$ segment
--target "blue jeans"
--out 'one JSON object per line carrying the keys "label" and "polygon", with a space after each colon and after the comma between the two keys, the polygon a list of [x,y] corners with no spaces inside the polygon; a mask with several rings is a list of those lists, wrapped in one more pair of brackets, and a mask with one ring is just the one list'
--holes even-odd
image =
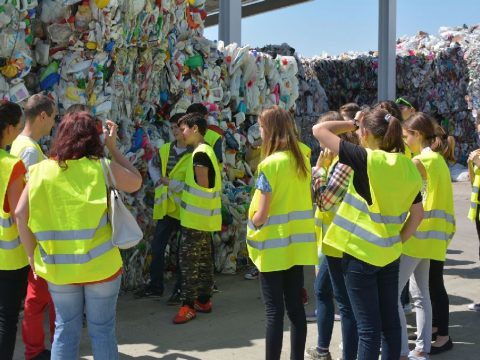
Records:
{"label": "blue jeans", "polygon": [[399,280],[399,259],[383,267],[379,267],[366,263],[347,254],[343,254],[342,265],[347,289],[357,324],[359,340],[358,353],[358,360],[377,360],[382,346],[382,360],[398,360],[401,352],[401,329],[397,305],[399,296],[398,286]]}
{"label": "blue jeans", "polygon": [[79,357],[79,347],[84,309],[86,313],[88,328],[94,359],[105,360],[118,360],[118,352],[115,332],[116,316],[116,306],[121,280],[121,275],[113,280],[106,282],[88,285],[57,285],[49,283],[49,290],[55,306],[56,316],[54,341],[52,346],[51,355],[51,360],[75,359]]}
{"label": "blue jeans", "polygon": [[343,360],[353,360],[357,359],[358,341],[357,325],[346,287],[342,269],[342,259],[329,256],[326,256],[330,276],[333,288],[334,295],[341,317],[341,325],[343,345]]}
{"label": "blue jeans", "polygon": [[[152,247],[152,260],[150,266],[150,275],[151,285],[162,291],[164,290],[165,253],[166,247],[172,235],[177,233],[180,228],[180,221],[169,216],[165,216],[164,218],[157,221],[154,237],[151,245]],[[178,252],[177,254],[177,279],[173,293],[174,292],[180,290],[181,278],[180,268],[178,258]]]}
{"label": "blue jeans", "polygon": [[332,287],[326,259],[324,256],[321,260],[315,280],[314,288],[316,299],[316,312],[317,316],[318,338],[317,347],[321,349],[329,349],[332,336],[334,321],[334,308]]}

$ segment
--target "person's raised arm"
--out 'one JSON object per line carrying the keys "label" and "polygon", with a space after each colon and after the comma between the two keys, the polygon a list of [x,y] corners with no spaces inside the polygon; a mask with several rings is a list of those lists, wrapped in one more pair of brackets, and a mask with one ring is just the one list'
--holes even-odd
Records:
{"label": "person's raised arm", "polygon": [[314,125],[312,129],[314,137],[320,142],[327,148],[331,150],[334,154],[338,154],[340,146],[340,139],[338,135],[347,132],[355,131],[357,127],[353,121],[327,121]]}
{"label": "person's raised arm", "polygon": [[118,149],[116,145],[117,131],[118,126],[108,119],[106,122],[107,127],[104,131],[105,139],[105,145],[108,149],[112,157],[111,168],[113,175],[115,178],[118,190],[130,193],[137,191],[142,186],[142,178],[139,172],[125,157]]}

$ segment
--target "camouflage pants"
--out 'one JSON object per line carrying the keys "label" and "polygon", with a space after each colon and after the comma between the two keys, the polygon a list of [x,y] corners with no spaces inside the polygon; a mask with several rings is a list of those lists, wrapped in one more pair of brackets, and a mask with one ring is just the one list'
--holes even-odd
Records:
{"label": "camouflage pants", "polygon": [[206,232],[181,227],[181,235],[179,253],[180,266],[182,282],[181,287],[181,301],[191,304],[200,296],[206,296],[210,297],[212,295],[213,277],[214,270],[211,249],[211,232]]}

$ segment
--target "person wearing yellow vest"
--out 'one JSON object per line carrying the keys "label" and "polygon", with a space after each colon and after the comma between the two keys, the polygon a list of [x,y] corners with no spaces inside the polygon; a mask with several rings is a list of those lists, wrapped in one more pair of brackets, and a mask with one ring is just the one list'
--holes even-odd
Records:
{"label": "person wearing yellow vest", "polygon": [[[222,135],[211,129],[207,128],[204,138],[205,143],[211,146],[213,150],[219,163],[223,163],[223,156]],[[206,121],[208,121],[209,113],[207,108],[203,104],[199,103],[194,103],[187,108],[186,112],[187,114],[194,113],[200,113],[204,117]]]}
{"label": "person wearing yellow vest", "polygon": [[[475,223],[476,227],[477,235],[480,243],[480,199],[479,195],[480,183],[480,148],[470,153],[468,159],[468,166],[469,170],[472,189],[470,200],[470,206],[468,214],[468,219]],[[474,311],[480,312],[480,303],[473,303],[468,305],[468,309]],[[480,245],[479,247],[479,259],[480,257]]]}
{"label": "person wearing yellow vest", "polygon": [[262,141],[262,154],[264,158],[257,168],[258,176],[255,190],[248,213],[247,238],[247,246],[250,258],[258,269],[266,315],[266,360],[278,360],[281,354],[283,334],[283,322],[285,306],[291,323],[291,359],[303,359],[304,355],[307,327],[302,297],[303,279],[303,265],[318,265],[317,243],[315,235],[312,198],[311,193],[311,176],[309,160],[300,148],[289,113],[281,108],[275,106],[263,111],[258,120]]}
{"label": "person wearing yellow vest", "polygon": [[[401,122],[383,109],[375,109],[365,113],[360,112],[354,121],[333,121],[320,123],[313,127],[313,134],[317,139],[334,153],[339,155],[340,162],[351,167],[354,173],[346,194],[324,238],[324,243],[343,252],[342,268],[349,297],[357,324],[359,339],[358,360],[377,360],[381,346],[383,359],[399,359],[401,349],[401,328],[397,308],[399,259],[402,249],[402,242],[408,240],[415,232],[423,216],[422,198],[419,192],[421,188],[421,177],[412,161],[402,154],[404,150]],[[352,144],[341,139],[336,135],[357,130],[362,146]]]}
{"label": "person wearing yellow vest", "polygon": [[[15,212],[21,240],[25,247],[34,276],[40,276],[47,281],[56,311],[55,333],[51,354],[52,359],[77,359],[78,355],[84,308],[94,357],[100,359],[118,359],[118,352],[115,333],[116,303],[121,282],[122,262],[119,250],[111,242],[112,231],[107,214],[107,188],[100,159],[105,156],[95,119],[87,112],[75,112],[66,115],[60,123],[50,154],[51,158],[30,167],[29,181],[22,194]],[[107,119],[104,132],[105,144],[113,159],[110,164],[119,191],[134,192],[140,188],[142,180],[141,175],[116,147],[117,125]]]}
{"label": "person wearing yellow vest", "polygon": [[[165,250],[168,243],[171,239],[176,240],[180,227],[180,198],[190,157],[192,151],[185,143],[181,132],[178,126],[178,122],[185,113],[177,113],[170,118],[170,123],[175,141],[167,143],[161,146],[158,152],[149,165],[149,173],[156,186],[153,213],[153,218],[157,223],[152,244],[152,260],[150,264],[150,282],[135,292],[135,296],[139,298],[148,297],[159,297],[163,295],[164,291]],[[181,277],[177,253],[176,283],[167,304],[171,305],[179,304]]]}
{"label": "person wearing yellow vest", "polygon": [[[325,148],[320,153],[316,166],[313,170],[314,186],[314,200],[317,206],[315,213],[315,227],[320,253],[320,265],[317,271],[314,286],[317,306],[316,311],[317,317],[318,339],[317,346],[309,348],[306,353],[311,359],[331,359],[329,347],[331,341],[334,321],[334,305],[333,298],[335,298],[340,315],[342,330],[342,359],[348,360],[357,358],[358,338],[355,319],[346,288],[341,265],[343,253],[328,245],[323,243],[323,238],[334,217],[337,210],[346,193],[353,172],[350,167],[338,162],[338,156],[333,156],[330,150]],[[329,111],[321,116],[317,122],[345,120],[338,112]],[[358,145],[358,138],[355,133],[344,133],[339,137]]]}
{"label": "person wearing yellow vest", "polygon": [[[34,278],[32,271],[29,271],[27,293],[25,300],[24,307],[24,314],[22,322],[22,336],[25,346],[25,356],[26,360],[35,359],[36,357],[49,356],[50,350],[45,349],[44,312],[48,310],[49,329],[50,331],[50,343],[52,343],[55,329],[55,315],[54,306],[48,290],[48,286],[46,281],[40,277]],[[24,107],[25,117],[25,126],[21,133],[14,141],[10,150],[11,155],[21,158],[27,169],[27,180],[28,178],[28,169],[33,165],[45,159],[46,158],[38,142],[42,137],[49,135],[54,124],[55,117],[57,113],[55,103],[48,97],[41,94],[37,94],[30,97]]]}
{"label": "person wearing yellow vest", "polygon": [[0,210],[0,358],[7,360],[13,359],[17,330],[17,324],[22,300],[25,296],[27,285],[27,278],[29,269],[27,256],[24,248],[20,242],[14,212],[23,189],[26,170],[21,160],[9,154],[6,149],[19,134],[23,125],[21,107],[14,103],[1,100],[0,105],[0,194],[2,202]]}
{"label": "person wearing yellow vest", "polygon": [[[432,337],[432,305],[438,303],[437,299],[430,300],[431,295],[435,296],[442,292],[447,297],[446,304],[442,295],[439,303],[447,305],[445,314],[439,317],[443,319],[446,315],[446,323],[436,337],[446,336],[447,340],[442,345],[447,343],[452,344],[448,336],[448,300],[443,283],[443,263],[445,259],[447,248],[455,232],[455,216],[453,202],[453,191],[450,178],[450,173],[446,162],[441,154],[446,151],[448,144],[443,138],[444,133],[441,127],[434,123],[433,119],[426,114],[417,111],[403,126],[406,141],[413,153],[420,153],[412,159],[423,178],[424,184],[423,194],[424,218],[414,235],[403,244],[403,254],[400,259],[399,282],[400,291],[410,278],[410,290],[416,310],[417,330],[416,349],[409,353],[407,327],[405,315],[403,308],[399,299],[399,312],[402,328],[402,360],[407,358],[422,359],[427,359],[430,350]],[[441,290],[434,288],[429,289],[429,275],[431,266],[434,271],[437,265],[441,270],[433,272],[432,284],[440,285]],[[446,328],[447,333],[443,334]]]}
{"label": "person wearing yellow vest", "polygon": [[207,123],[201,113],[190,113],[180,119],[179,125],[186,144],[194,149],[187,166],[183,190],[180,202],[180,214],[181,234],[179,248],[179,255],[181,274],[181,295],[182,305],[173,320],[174,324],[183,324],[195,318],[197,312],[208,313],[212,311],[213,268],[211,232],[219,231],[222,225],[221,206],[221,195],[222,183],[220,171],[213,149],[205,143],[203,137],[206,131]]}

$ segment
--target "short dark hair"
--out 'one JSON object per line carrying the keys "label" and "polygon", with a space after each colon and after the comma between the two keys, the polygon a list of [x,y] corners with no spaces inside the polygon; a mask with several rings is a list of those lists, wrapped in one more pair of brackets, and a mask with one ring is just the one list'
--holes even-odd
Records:
{"label": "short dark hair", "polygon": [[169,122],[170,120],[170,123],[174,124],[178,124],[181,118],[185,115],[187,115],[184,113],[178,113],[174,114],[174,115],[170,117]]}
{"label": "short dark hair", "polygon": [[208,110],[203,104],[199,103],[196,103],[192,104],[188,107],[186,112],[187,114],[194,113],[198,113],[204,116],[209,114]]}
{"label": "short dark hair", "polygon": [[4,130],[6,129],[8,125],[17,126],[22,116],[22,111],[21,107],[17,104],[9,101],[2,100],[0,103],[0,139],[2,138]]}
{"label": "short dark hair", "polygon": [[84,111],[91,112],[91,107],[87,105],[83,104],[74,104],[70,106],[66,109],[65,115],[68,114],[73,113],[80,112]]}
{"label": "short dark hair", "polygon": [[346,119],[344,120],[353,120],[357,112],[360,111],[360,106],[356,103],[351,102],[346,104],[342,105],[339,110],[340,114]]}
{"label": "short dark hair", "polygon": [[43,112],[45,112],[48,116],[52,115],[55,109],[55,105],[52,99],[45,95],[41,94],[35,94],[28,99],[26,104],[24,108],[25,118],[29,121],[33,120]]}
{"label": "short dark hair", "polygon": [[191,128],[196,125],[197,125],[198,129],[202,136],[204,136],[207,130],[207,123],[202,114],[200,113],[192,113],[188,114],[188,113],[182,117],[179,121],[179,125],[185,124],[186,125],[190,128]]}

